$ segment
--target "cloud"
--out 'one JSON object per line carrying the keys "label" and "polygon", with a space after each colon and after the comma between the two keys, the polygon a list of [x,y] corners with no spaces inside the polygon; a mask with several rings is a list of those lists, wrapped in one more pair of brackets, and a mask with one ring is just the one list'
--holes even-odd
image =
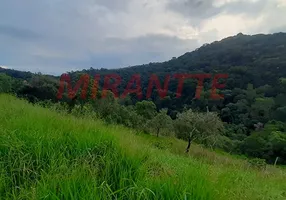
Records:
{"label": "cloud", "polygon": [[119,38],[110,38],[106,39],[105,44],[108,48],[103,49],[103,52],[99,54],[90,54],[90,62],[96,66],[100,67],[100,64],[104,63],[102,67],[106,66],[107,68],[122,67],[130,65],[135,65],[145,63],[163,61],[169,60],[175,56],[179,56],[185,52],[192,50],[198,46],[198,41],[190,39],[181,39],[177,37],[173,37],[160,34],[152,34],[139,37],[125,39]]}
{"label": "cloud", "polygon": [[240,32],[250,34],[261,33],[270,33],[276,31],[286,31],[286,20],[276,20],[285,18],[286,8],[285,0],[171,0],[87,0],[83,1],[73,0],[27,0],[23,1],[13,0],[1,0],[0,5],[0,64],[21,70],[40,71],[46,73],[58,74],[71,70],[93,67],[114,68],[167,60],[193,50],[205,43],[209,43]]}
{"label": "cloud", "polygon": [[211,17],[216,15],[220,13],[221,9],[221,8],[213,6],[214,0],[204,0],[206,1],[200,0],[169,0],[168,4],[167,5],[167,9],[169,9],[188,18],[188,20],[190,20],[193,25],[199,25],[200,21]]}
{"label": "cloud", "polygon": [[29,40],[30,39],[36,39],[40,37],[41,36],[37,34],[32,31],[19,28],[7,25],[1,25],[0,23],[0,34],[5,36],[12,37],[16,38]]}
{"label": "cloud", "polygon": [[201,23],[205,21],[223,14],[224,15],[233,15],[231,16],[239,15],[256,16],[264,10],[270,2],[274,2],[276,0],[169,0],[166,8],[186,17],[187,17],[191,25],[196,26],[201,26]]}

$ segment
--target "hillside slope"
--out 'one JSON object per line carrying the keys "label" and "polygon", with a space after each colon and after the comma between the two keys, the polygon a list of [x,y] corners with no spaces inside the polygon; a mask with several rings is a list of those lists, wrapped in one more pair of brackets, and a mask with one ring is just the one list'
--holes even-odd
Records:
{"label": "hillside slope", "polygon": [[258,199],[286,199],[285,170],[280,169],[269,166],[264,170],[256,170],[249,167],[245,161],[209,152],[194,145],[190,155],[186,155],[180,150],[181,145],[185,146],[184,142],[174,139],[167,138],[163,139],[141,134],[137,135],[135,131],[119,126],[108,126],[98,120],[80,119],[64,114],[58,114],[53,111],[32,105],[8,95],[0,95],[0,196],[4,199],[135,199],[226,199],[236,200],[247,199],[251,200]]}

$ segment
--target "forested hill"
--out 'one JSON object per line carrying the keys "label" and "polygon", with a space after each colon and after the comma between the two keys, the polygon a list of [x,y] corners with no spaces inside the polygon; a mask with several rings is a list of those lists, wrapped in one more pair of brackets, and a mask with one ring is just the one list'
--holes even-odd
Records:
{"label": "forested hill", "polygon": [[[213,74],[220,73],[228,74],[227,85],[223,92],[231,98],[226,98],[222,105],[218,105],[218,102],[207,101],[201,100],[199,103],[192,98],[195,96],[196,81],[192,80],[186,81],[184,85],[183,96],[179,99],[174,99],[178,82],[172,79],[169,85],[169,91],[168,98],[162,101],[158,99],[158,95],[154,94],[152,98],[156,103],[159,108],[167,107],[172,110],[180,110],[186,107],[205,110],[207,104],[211,107],[216,106],[220,109],[230,102],[237,102],[237,96],[241,96],[242,90],[246,90],[249,87],[257,88],[260,95],[267,97],[275,97],[285,91],[280,86],[281,78],[286,77],[286,33],[278,33],[266,35],[261,34],[251,36],[245,35],[241,34],[208,44],[204,45],[195,51],[187,53],[181,56],[162,63],[153,63],[113,70],[101,69],[91,69],[73,73],[71,74],[87,73],[91,75],[116,73],[122,77],[123,81],[121,85],[122,92],[133,74],[140,74],[142,79],[143,91],[145,94],[150,74],[157,74],[161,79],[162,84],[165,76],[165,75],[179,73],[209,73]],[[205,92],[208,92],[208,85],[206,84]]]}
{"label": "forested hill", "polygon": [[206,44],[192,52],[187,53],[177,58],[174,58],[169,61],[161,63],[153,63],[114,70],[107,70],[103,69],[99,70],[93,69],[83,71],[93,75],[97,73],[106,73],[116,72],[124,75],[122,76],[136,73],[145,74],[156,73],[160,75],[167,73],[196,72],[214,73],[219,72],[233,74],[233,78],[237,78],[237,75],[243,75],[247,76],[247,80],[241,80],[245,82],[250,82],[254,84],[254,86],[260,86],[266,83],[274,85],[276,84],[276,80],[282,76],[286,76],[286,33],[277,33],[269,35],[260,34],[251,36],[249,35],[243,35],[241,33],[235,36],[226,38],[220,41],[217,41],[210,44]]}
{"label": "forested hill", "polygon": [[[103,75],[116,73],[122,77],[122,82],[120,86],[119,85],[121,94],[133,74],[141,74],[143,93],[146,94],[149,79],[151,74],[155,74],[159,76],[162,84],[166,75],[182,73],[212,73],[210,74],[223,73],[229,75],[226,85],[225,90],[221,91],[227,95],[222,105],[218,105],[218,102],[207,101],[201,100],[198,105],[197,100],[194,105],[194,99],[197,82],[194,80],[185,80],[182,98],[178,99],[174,99],[178,84],[177,80],[171,79],[168,89],[169,89],[168,97],[163,100],[159,99],[156,92],[152,95],[152,99],[160,109],[164,107],[168,107],[170,112],[172,111],[181,110],[186,107],[205,109],[207,103],[210,107],[219,106],[220,109],[230,102],[233,102],[235,96],[240,95],[241,90],[245,90],[249,87],[257,88],[259,93],[262,92],[265,97],[275,97],[283,92],[284,87],[281,87],[281,82],[286,75],[286,33],[278,33],[265,35],[261,34],[251,36],[240,33],[235,36],[229,37],[222,40],[214,42],[210,44],[206,44],[192,52],[189,52],[181,56],[162,63],[152,63],[118,69],[109,70],[104,68],[98,69],[91,68],[87,70],[78,71],[70,73],[73,78],[73,82],[77,81],[80,75],[84,73],[89,73],[92,77],[96,74],[101,74],[100,85],[102,88],[104,79]],[[28,72],[23,72],[0,68],[0,73],[5,72],[10,76],[27,80],[31,80],[33,76],[38,76]],[[205,83],[205,94],[207,97],[210,84]],[[52,76],[45,76],[46,81],[52,79]],[[138,101],[131,96],[134,104]],[[54,77],[58,81],[60,77]],[[55,85],[54,79],[52,84]],[[229,95],[232,99],[228,99]]]}
{"label": "forested hill", "polygon": [[[280,83],[286,75],[286,33],[278,33],[266,35],[262,34],[250,36],[239,33],[238,35],[226,38],[220,41],[217,41],[210,44],[206,44],[192,52],[189,52],[181,56],[162,63],[152,63],[118,69],[106,70],[108,69],[95,69],[91,68],[87,70],[78,71],[70,73],[76,82],[80,74],[87,73],[93,76],[97,74],[105,75],[115,73],[122,77],[122,82],[120,86],[120,91],[122,92],[133,74],[141,74],[143,92],[146,93],[146,89],[148,85],[149,78],[151,74],[157,74],[161,79],[162,84],[165,76],[180,73],[209,73],[213,74],[220,73],[229,74],[224,92],[228,95],[234,96],[233,92],[237,92],[237,89],[241,89],[246,90],[250,83],[255,89],[261,87],[259,91],[263,90],[266,97],[274,97],[281,93]],[[192,105],[193,98],[195,94],[196,84],[196,80],[187,80],[184,85],[183,95],[181,99],[174,99],[178,82],[172,78],[168,88],[169,89],[168,98],[164,101],[173,101],[169,104],[160,105],[161,101],[157,98],[159,96],[155,94],[151,97],[160,108],[167,107],[172,110],[182,109],[186,105]],[[7,69],[0,68],[0,73],[3,72],[10,76],[27,80],[31,80],[34,75],[29,72],[23,72]],[[205,90],[207,94],[209,84],[206,83]],[[100,82],[101,87],[104,80],[102,75]],[[52,79],[52,76],[45,76],[45,79]],[[200,107],[205,109],[205,103]],[[59,79],[58,76],[53,78]]]}

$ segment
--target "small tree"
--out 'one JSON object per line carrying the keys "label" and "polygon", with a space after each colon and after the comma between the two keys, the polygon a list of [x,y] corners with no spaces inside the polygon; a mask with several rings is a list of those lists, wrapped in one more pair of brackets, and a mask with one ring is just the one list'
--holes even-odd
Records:
{"label": "small tree", "polygon": [[188,153],[192,142],[197,139],[205,143],[208,139],[212,138],[215,144],[215,136],[217,136],[223,129],[224,128],[223,123],[217,115],[217,114],[211,112],[203,113],[194,112],[191,110],[178,114],[178,118],[176,119],[175,126],[176,133],[178,138],[183,139],[188,141],[188,145],[186,149],[186,153]]}
{"label": "small tree", "polygon": [[138,114],[142,116],[146,119],[150,120],[151,119],[155,116],[157,111],[156,110],[156,105],[151,101],[145,101],[145,100],[141,102],[137,102],[135,106],[135,109],[137,113]]}
{"label": "small tree", "polygon": [[0,73],[0,93],[7,93],[11,92],[12,89],[13,79],[9,76],[3,73]]}
{"label": "small tree", "polygon": [[172,119],[167,114],[167,110],[163,109],[152,119],[147,123],[147,127],[148,125],[155,133],[156,131],[156,135],[158,138],[160,134],[160,130],[162,130],[164,128],[168,128],[171,133],[170,129],[171,131],[173,124],[173,123]]}

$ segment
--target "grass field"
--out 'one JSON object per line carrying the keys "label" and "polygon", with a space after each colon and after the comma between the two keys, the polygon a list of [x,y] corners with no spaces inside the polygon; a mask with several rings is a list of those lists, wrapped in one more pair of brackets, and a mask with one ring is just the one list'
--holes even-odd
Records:
{"label": "grass field", "polygon": [[148,135],[139,134],[132,130],[119,126],[107,125],[99,120],[77,118],[32,105],[8,95],[0,95],[0,199],[152,199],[183,199],[202,200],[207,199],[248,200],[255,200],[286,199],[286,170],[269,166],[263,170],[251,168],[246,160],[235,158],[229,155],[217,153],[203,148],[197,145],[193,145],[188,155],[184,154],[185,142],[172,138],[158,138]]}

